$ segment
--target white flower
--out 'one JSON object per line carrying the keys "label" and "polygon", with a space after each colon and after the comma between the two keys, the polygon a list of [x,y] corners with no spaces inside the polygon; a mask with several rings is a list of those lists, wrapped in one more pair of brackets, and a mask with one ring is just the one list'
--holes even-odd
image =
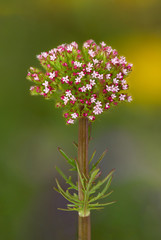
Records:
{"label": "white flower", "polygon": [[54,51],[55,53],[54,49],[52,49],[49,51],[49,55],[50,54],[54,55]]}
{"label": "white flower", "polygon": [[51,57],[50,55],[50,60],[53,61],[57,58],[56,57],[54,53]]}
{"label": "white flower", "polygon": [[127,90],[128,89],[128,85],[126,84],[127,85],[122,85],[122,88],[123,90]]}
{"label": "white flower", "polygon": [[82,92],[86,92],[86,87],[84,85],[81,89]]}
{"label": "white flower", "polygon": [[68,75],[62,78],[64,82],[68,83],[69,82]]}
{"label": "white flower", "polygon": [[49,78],[52,80],[55,76],[55,72],[51,73],[50,71],[49,76]]}
{"label": "white flower", "polygon": [[110,47],[109,45],[106,51],[108,52],[109,55],[113,50],[111,46]]}
{"label": "white flower", "polygon": [[89,116],[87,117],[91,120],[93,120],[93,117],[95,116]]}
{"label": "white flower", "polygon": [[85,42],[83,45],[84,48],[89,48],[91,46],[89,44]]}
{"label": "white flower", "polygon": [[72,118],[76,119],[78,117],[76,113],[72,113],[74,114],[71,114]]}
{"label": "white flower", "polygon": [[111,60],[111,61],[115,66],[118,62],[118,58],[116,57],[112,59]]}
{"label": "white flower", "polygon": [[82,71],[78,73],[79,77],[81,78],[86,75],[82,72],[84,71]]}
{"label": "white flower", "polygon": [[91,73],[92,78],[97,78],[98,74],[98,72],[97,74],[94,70],[92,74]]}
{"label": "white flower", "polygon": [[92,104],[93,103],[96,101],[95,97],[93,97],[90,99]]}
{"label": "white flower", "polygon": [[100,43],[102,47],[105,47],[107,45],[103,42]]}
{"label": "white flower", "polygon": [[90,83],[93,87],[96,83],[95,82],[95,80],[90,79]]}
{"label": "white flower", "polygon": [[111,107],[109,105],[109,103],[106,103],[105,107],[107,108]]}
{"label": "white flower", "polygon": [[116,92],[120,91],[119,87],[117,86],[115,86],[115,88],[114,92]]}
{"label": "white flower", "polygon": [[32,91],[36,88],[33,86],[32,86],[30,87],[30,91]]}
{"label": "white flower", "polygon": [[128,96],[127,101],[130,102],[132,101],[132,97],[130,96]]}
{"label": "white flower", "polygon": [[124,80],[121,81],[122,85],[127,84],[126,80],[122,79]]}
{"label": "white flower", "polygon": [[108,92],[112,91],[111,88],[111,86],[106,85],[106,89]]}
{"label": "white flower", "polygon": [[92,69],[93,68],[87,67],[86,70],[88,72],[90,72]]}
{"label": "white flower", "polygon": [[126,96],[127,95],[121,94],[119,97],[120,101],[124,101]]}
{"label": "white flower", "polygon": [[113,84],[111,87],[111,91],[114,92],[115,92],[115,86]]}
{"label": "white flower", "polygon": [[66,47],[67,51],[72,51],[73,47],[72,45],[67,45],[67,49]]}
{"label": "white flower", "polygon": [[123,68],[122,71],[124,75],[127,75],[128,72],[127,69]]}
{"label": "white flower", "polygon": [[121,64],[127,64],[126,58],[122,56],[121,55],[119,62]]}
{"label": "white flower", "polygon": [[74,120],[72,119],[70,119],[66,122],[69,124],[73,124],[74,122]]}
{"label": "white flower", "polygon": [[103,79],[103,74],[98,74],[98,77],[100,80]]}
{"label": "white flower", "polygon": [[107,62],[106,67],[109,72],[111,70],[111,66],[110,63],[108,63]]}
{"label": "white flower", "polygon": [[65,105],[66,105],[69,100],[69,98],[65,96],[63,100]]}
{"label": "white flower", "polygon": [[47,94],[49,91],[50,90],[46,87],[45,86],[44,92]]}
{"label": "white flower", "polygon": [[116,98],[116,96],[117,95],[113,94],[111,96],[112,99]]}
{"label": "white flower", "polygon": [[111,74],[107,74],[106,77],[106,79],[110,79],[111,78]]}
{"label": "white flower", "polygon": [[76,101],[77,100],[73,94],[70,98],[72,101]]}
{"label": "white flower", "polygon": [[98,59],[93,59],[94,64],[96,64],[100,61]]}
{"label": "white flower", "polygon": [[72,95],[71,92],[71,90],[66,90],[66,96],[69,97]]}
{"label": "white flower", "polygon": [[94,108],[93,113],[96,115],[98,115],[102,113],[103,111],[103,109],[97,106],[94,106],[93,110]]}
{"label": "white flower", "polygon": [[34,78],[34,80],[37,80],[35,81],[39,80],[39,78],[37,74]]}
{"label": "white flower", "polygon": [[119,80],[116,78],[114,78],[113,81],[114,84],[118,84]]}
{"label": "white flower", "polygon": [[45,58],[47,58],[48,54],[47,52],[42,52],[41,55]]}
{"label": "white flower", "polygon": [[77,49],[78,47],[78,45],[75,41],[70,44]]}
{"label": "white flower", "polygon": [[75,82],[77,83],[81,82],[81,78],[80,77],[76,77],[78,78],[75,78]]}
{"label": "white flower", "polygon": [[86,89],[90,90],[91,88],[92,90],[92,86],[89,84],[87,84],[86,87]]}
{"label": "white flower", "polygon": [[122,73],[121,72],[117,74],[117,78],[120,79],[122,78]]}
{"label": "white flower", "polygon": [[75,66],[79,67],[83,66],[81,65],[83,64],[77,61],[75,61],[74,64]]}
{"label": "white flower", "polygon": [[88,54],[92,57],[96,56],[95,55],[95,53],[91,48],[89,51],[88,49]]}
{"label": "white flower", "polygon": [[45,88],[48,87],[48,81],[44,81],[46,82],[42,83],[43,86],[45,86]]}
{"label": "white flower", "polygon": [[87,65],[90,69],[91,68],[93,67],[93,64],[89,62]]}
{"label": "white flower", "polygon": [[101,101],[98,101],[95,103],[97,107],[103,106],[102,105]]}

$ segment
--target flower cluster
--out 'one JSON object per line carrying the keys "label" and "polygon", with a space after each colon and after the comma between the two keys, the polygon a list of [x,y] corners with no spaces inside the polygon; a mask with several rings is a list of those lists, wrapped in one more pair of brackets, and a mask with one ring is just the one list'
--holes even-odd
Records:
{"label": "flower cluster", "polygon": [[75,41],[70,44],[63,44],[47,52],[43,52],[39,55],[37,57],[46,71],[45,73],[37,68],[30,67],[29,71],[27,75],[27,79],[31,80],[35,85],[30,87],[31,94],[36,95],[41,95],[48,99],[54,97],[56,101],[56,106],[65,108],[64,117],[66,118],[67,124],[73,124],[76,119],[83,116],[88,118],[90,121],[94,121],[98,115],[109,109],[111,106],[116,105],[120,102],[132,102],[132,97],[127,95],[126,90],[130,87],[125,79],[128,76],[132,69],[132,64],[128,64],[124,56],[119,56],[116,50],[107,45],[103,42],[98,45],[92,40],[88,40],[83,45],[81,50],[78,49],[78,45]]}

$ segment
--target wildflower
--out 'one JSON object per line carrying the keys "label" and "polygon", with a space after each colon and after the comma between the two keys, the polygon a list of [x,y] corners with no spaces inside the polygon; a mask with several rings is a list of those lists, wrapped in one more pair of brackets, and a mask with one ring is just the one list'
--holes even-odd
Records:
{"label": "wildflower", "polygon": [[88,52],[91,57],[93,58],[95,55],[95,53],[91,48]]}
{"label": "wildflower", "polygon": [[124,101],[126,96],[127,95],[121,94],[119,97],[120,101]]}
{"label": "wildflower", "polygon": [[126,91],[129,87],[126,81],[126,78],[132,70],[132,64],[128,64],[124,57],[119,57],[118,52],[110,46],[107,46],[103,41],[98,45],[92,40],[88,40],[83,45],[83,50],[78,50],[78,45],[75,41],[69,44],[64,44],[52,49],[48,52],[43,52],[37,56],[42,66],[47,69],[46,74],[35,68],[31,67],[26,77],[36,85],[29,88],[32,94],[41,95],[47,98],[55,97],[56,101],[56,106],[65,108],[66,113],[64,114],[67,124],[73,124],[78,117],[86,116],[91,121],[93,121],[101,114],[106,110],[120,102],[132,102],[132,97],[128,95]]}
{"label": "wildflower", "polygon": [[106,74],[106,79],[110,79],[111,78],[111,74]]}
{"label": "wildflower", "polygon": [[93,59],[94,64],[97,64],[99,62],[98,59]]}
{"label": "wildflower", "polygon": [[88,90],[92,89],[92,87],[89,83],[88,85],[87,83],[86,88]]}
{"label": "wildflower", "polygon": [[111,66],[110,63],[108,63],[107,62],[106,67],[109,72],[111,70]]}
{"label": "wildflower", "polygon": [[86,92],[86,87],[84,85],[81,89],[82,92]]}
{"label": "wildflower", "polygon": [[70,119],[66,122],[69,124],[74,124],[74,120],[72,119]]}
{"label": "wildflower", "polygon": [[96,83],[95,82],[95,80],[90,79],[90,83],[93,87]]}
{"label": "wildflower", "polygon": [[72,115],[71,113],[72,118],[76,119],[78,117],[77,113],[73,113]]}
{"label": "wildflower", "polygon": [[55,76],[55,72],[51,73],[50,71],[49,76],[49,77],[52,81]]}
{"label": "wildflower", "polygon": [[114,78],[113,81],[113,83],[118,84],[119,80],[116,78]]}
{"label": "wildflower", "polygon": [[57,58],[56,57],[54,53],[53,55],[50,56],[50,60],[53,61]]}
{"label": "wildflower", "polygon": [[92,78],[97,78],[98,74],[98,72],[97,74],[94,70],[92,74],[91,73]]}
{"label": "wildflower", "polygon": [[62,79],[65,83],[69,83],[69,81],[68,76],[63,77]]}
{"label": "wildflower", "polygon": [[75,78],[75,82],[78,83],[82,82],[81,81],[81,79],[82,78],[79,77]]}
{"label": "wildflower", "polygon": [[132,97],[130,96],[128,96],[127,99],[128,102],[131,102],[132,101]]}

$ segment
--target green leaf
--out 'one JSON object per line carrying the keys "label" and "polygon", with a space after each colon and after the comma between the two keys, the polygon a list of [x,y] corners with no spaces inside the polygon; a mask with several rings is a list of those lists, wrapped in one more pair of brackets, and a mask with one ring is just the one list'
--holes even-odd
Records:
{"label": "green leaf", "polygon": [[79,206],[81,202],[82,201],[76,200],[75,200],[73,196],[71,194],[70,195],[68,191],[65,192],[61,187],[57,179],[56,180],[56,181],[59,193],[70,202],[74,203],[74,204]]}
{"label": "green leaf", "polygon": [[95,201],[101,198],[103,197],[101,196],[105,196],[104,195],[108,189],[111,183],[112,177],[112,175],[107,181],[107,183],[101,192],[99,192],[97,196],[92,198],[89,202],[90,203]]}
{"label": "green leaf", "polygon": [[94,157],[96,152],[96,150],[95,150],[92,155],[89,161],[89,165],[90,164]]}
{"label": "green leaf", "polygon": [[83,190],[85,191],[86,189],[85,188],[85,184],[83,178],[81,174],[77,163],[76,162],[77,172],[78,170],[78,175],[80,179],[80,181],[82,185]]}
{"label": "green leaf", "polygon": [[57,167],[55,167],[58,172],[63,178],[66,182],[68,184],[71,186],[69,189],[73,189],[78,190],[78,187],[72,182],[71,177],[70,175],[68,179],[63,172],[56,166]]}
{"label": "green leaf", "polygon": [[59,146],[58,149],[61,154],[73,168],[73,170],[76,170],[76,161],[73,159],[67,156],[67,155]]}
{"label": "green leaf", "polygon": [[109,174],[101,181],[99,181],[96,183],[97,184],[93,186],[90,191],[91,195],[93,193],[103,185],[112,175],[115,170],[114,168],[113,170],[111,170]]}
{"label": "green leaf", "polygon": [[93,170],[93,168],[94,170],[101,161],[107,152],[107,148],[102,154],[96,163],[92,165],[92,167],[90,171],[91,173]]}

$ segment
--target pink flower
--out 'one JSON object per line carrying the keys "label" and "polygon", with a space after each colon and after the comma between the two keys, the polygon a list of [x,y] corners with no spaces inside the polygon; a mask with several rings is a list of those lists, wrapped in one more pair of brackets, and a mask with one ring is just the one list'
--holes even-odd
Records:
{"label": "pink flower", "polygon": [[121,94],[119,97],[120,101],[124,101],[126,96],[127,95]]}
{"label": "pink flower", "polygon": [[97,78],[98,74],[97,72],[93,71],[92,75],[91,73],[92,78]]}
{"label": "pink flower", "polygon": [[95,52],[91,49],[89,51],[88,49],[88,54],[93,58],[95,56]]}
{"label": "pink flower", "polygon": [[50,71],[49,76],[49,77],[52,81],[55,76],[55,72],[51,73]]}
{"label": "pink flower", "polygon": [[54,53],[51,57],[50,55],[50,60],[53,61],[57,58],[56,57]]}
{"label": "pink flower", "polygon": [[70,119],[66,122],[69,124],[74,124],[74,120],[72,119]]}
{"label": "pink flower", "polygon": [[95,80],[90,79],[90,85],[94,86],[96,84],[95,81]]}
{"label": "pink flower", "polygon": [[132,97],[130,96],[128,96],[127,99],[128,102],[131,102],[132,101]]}
{"label": "pink flower", "polygon": [[110,63],[108,63],[107,62],[106,67],[109,72],[111,70],[111,66]]}
{"label": "pink flower", "polygon": [[94,64],[96,64],[100,61],[98,59],[93,59]]}

